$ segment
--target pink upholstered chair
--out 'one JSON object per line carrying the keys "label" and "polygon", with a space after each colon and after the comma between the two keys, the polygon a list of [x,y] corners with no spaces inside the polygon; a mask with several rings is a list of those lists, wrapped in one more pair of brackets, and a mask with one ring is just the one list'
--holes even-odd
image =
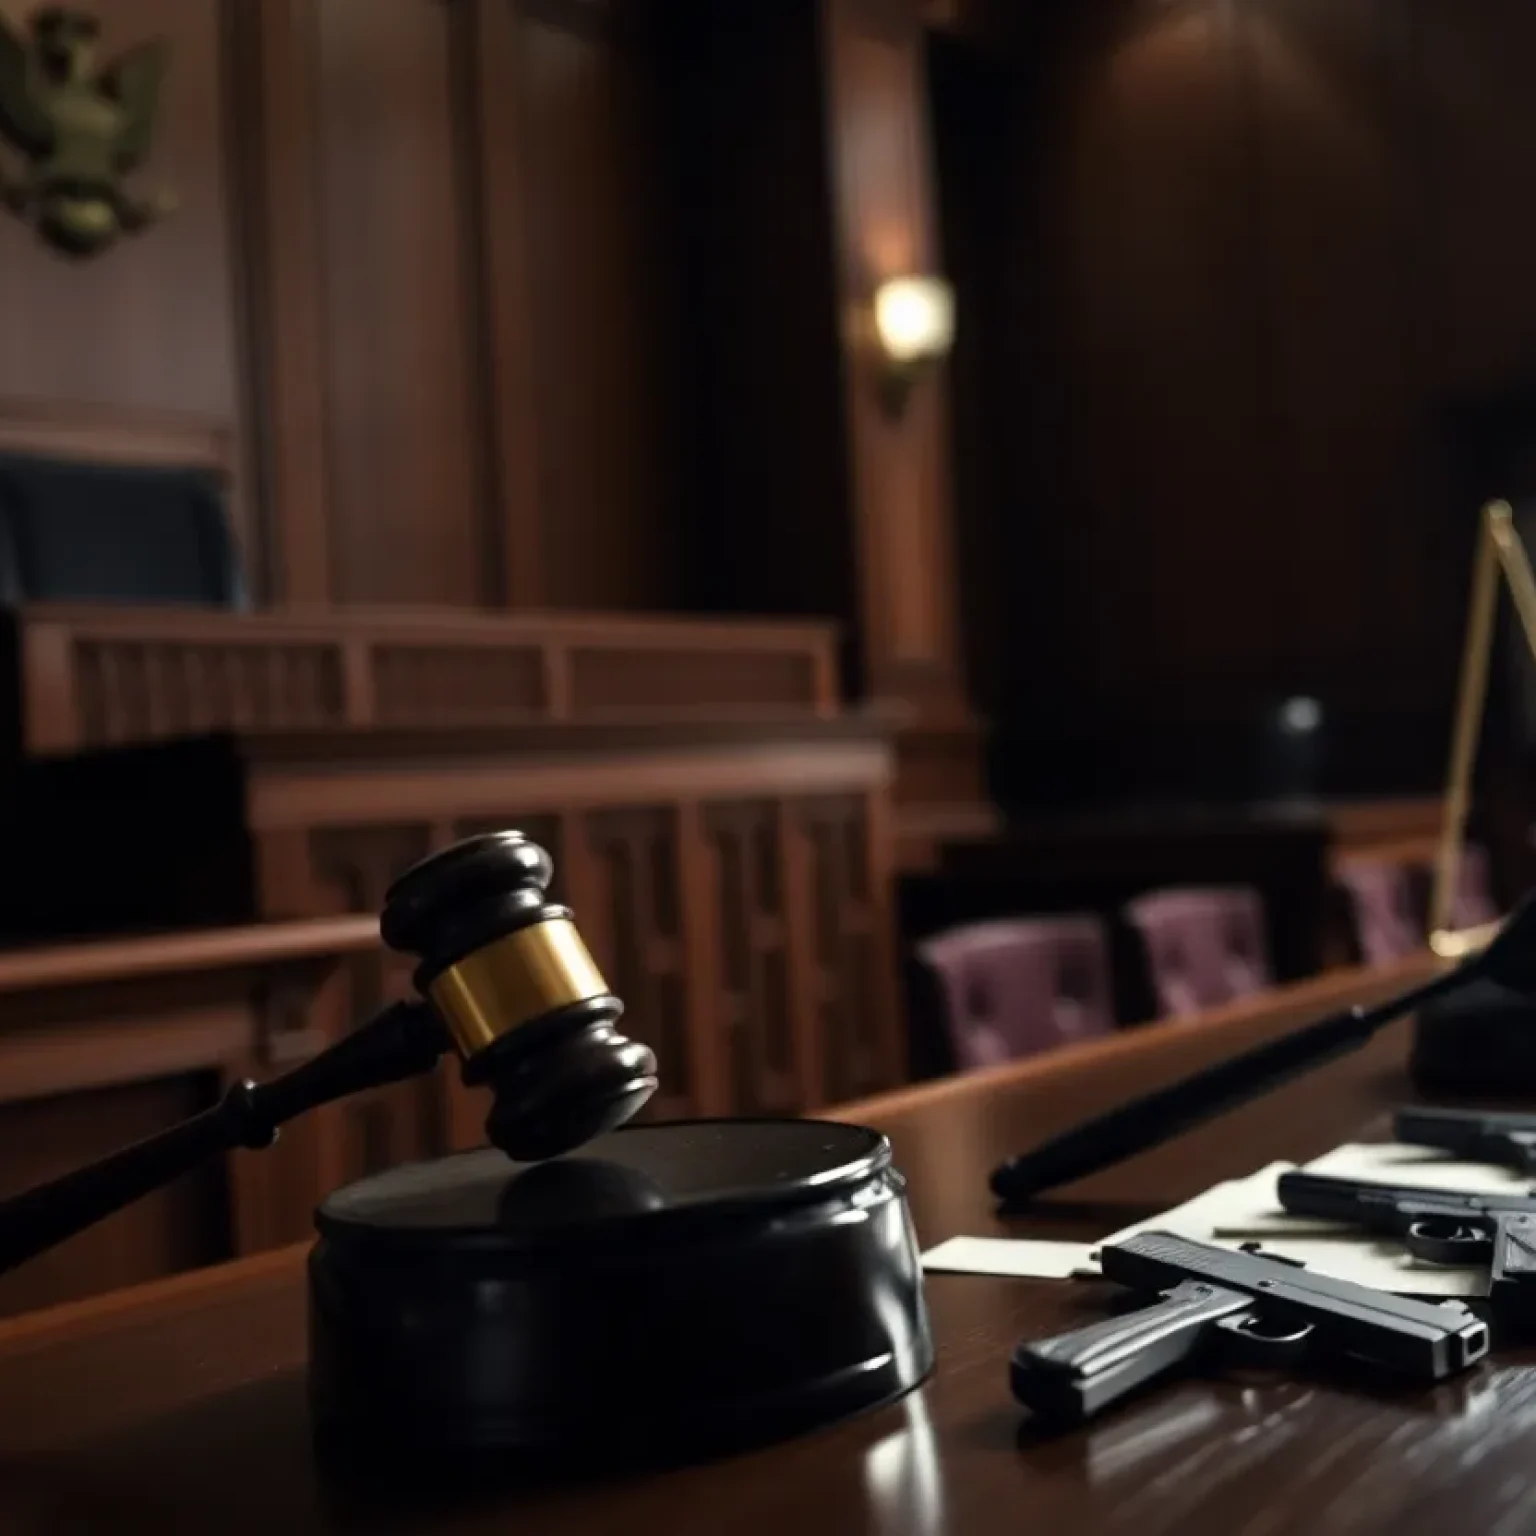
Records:
{"label": "pink upholstered chair", "polygon": [[1486,849],[1476,844],[1466,844],[1463,849],[1457,880],[1452,896],[1451,921],[1453,928],[1460,930],[1473,928],[1498,921],[1502,915],[1493,896],[1489,859]]}
{"label": "pink upholstered chair", "polygon": [[1362,958],[1368,965],[1385,965],[1423,950],[1426,940],[1424,921],[1415,906],[1412,869],[1407,865],[1383,860],[1351,859],[1341,865],[1337,876],[1349,899]]}
{"label": "pink upholstered chair", "polygon": [[1261,991],[1271,984],[1263,902],[1257,891],[1246,887],[1176,888],[1149,893],[1128,904],[1125,913],[1145,943],[1153,988],[1162,1018],[1184,1016]]}
{"label": "pink upholstered chair", "polygon": [[1096,916],[1075,916],[997,920],[952,929],[916,946],[917,956],[937,974],[944,1000],[946,1020],[958,1066],[967,1071],[1042,1052],[1069,1042],[1110,1034],[1115,1029],[1106,933]]}

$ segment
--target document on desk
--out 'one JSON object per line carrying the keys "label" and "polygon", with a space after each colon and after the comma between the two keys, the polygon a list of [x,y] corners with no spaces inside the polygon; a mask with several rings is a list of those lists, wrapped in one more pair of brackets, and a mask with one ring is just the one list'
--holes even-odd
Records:
{"label": "document on desk", "polygon": [[961,1236],[949,1239],[922,1255],[923,1269],[932,1272],[967,1273],[1032,1278],[1067,1279],[1082,1272],[1092,1261],[1095,1245],[1077,1242]]}
{"label": "document on desk", "polygon": [[[1454,1268],[1418,1262],[1391,1240],[1379,1240],[1345,1226],[1283,1212],[1276,1190],[1278,1176],[1296,1165],[1279,1161],[1245,1178],[1220,1183],[1181,1205],[1109,1235],[1101,1243],[1124,1240],[1139,1232],[1158,1231],[1234,1249],[1257,1242],[1261,1251],[1302,1263],[1311,1271],[1393,1293],[1434,1298],[1486,1296],[1489,1287],[1485,1268]],[[941,1244],[922,1256],[925,1270],[1045,1278],[1094,1278],[1099,1274],[1096,1252],[1100,1245],[1017,1239],[964,1237]],[[1431,1161],[1420,1158],[1422,1149],[1347,1145],[1306,1166],[1314,1171],[1400,1183],[1415,1182],[1429,1186]],[[1525,1185],[1503,1170],[1440,1161],[1439,1187],[1492,1192]]]}

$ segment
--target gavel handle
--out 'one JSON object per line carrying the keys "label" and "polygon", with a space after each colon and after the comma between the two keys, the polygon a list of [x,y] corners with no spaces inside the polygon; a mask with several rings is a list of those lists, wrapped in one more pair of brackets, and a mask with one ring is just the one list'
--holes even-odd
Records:
{"label": "gavel handle", "polygon": [[360,1091],[429,1072],[450,1044],[445,1030],[424,1002],[395,1003],[340,1042],[286,1074],[261,1085],[244,1080],[233,1085],[217,1105],[161,1133],[134,1144],[71,1173],[0,1202],[0,1274],[8,1271],[186,1173],[209,1156],[240,1148],[262,1149],[275,1142],[280,1125],[311,1108]]}

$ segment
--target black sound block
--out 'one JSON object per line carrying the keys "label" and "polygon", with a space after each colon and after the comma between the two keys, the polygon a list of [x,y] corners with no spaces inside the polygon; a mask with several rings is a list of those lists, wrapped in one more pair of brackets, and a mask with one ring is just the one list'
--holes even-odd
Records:
{"label": "black sound block", "polygon": [[598,1468],[695,1460],[794,1435],[891,1401],[921,1382],[933,1363],[916,1239],[888,1141],[874,1131],[831,1122],[758,1120],[655,1123],[618,1130],[565,1157],[524,1166],[489,1148],[390,1171],[343,1188],[320,1205],[310,1266],[310,1405],[318,1448],[330,1463],[382,1471],[444,1461]]}
{"label": "black sound block", "polygon": [[1536,1005],[1530,997],[1479,978],[1444,999],[1434,1000],[1417,1010],[1409,1068],[1415,1086],[1426,1093],[1507,1099],[1536,1094]]}

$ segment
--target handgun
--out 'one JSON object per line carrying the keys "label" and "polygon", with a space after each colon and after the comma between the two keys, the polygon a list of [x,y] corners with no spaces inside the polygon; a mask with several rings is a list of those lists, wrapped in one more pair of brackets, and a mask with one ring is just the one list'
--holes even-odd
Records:
{"label": "handgun", "polygon": [[1283,1173],[1277,1182],[1279,1203],[1289,1213],[1336,1221],[1398,1238],[1412,1256],[1439,1265],[1488,1265],[1490,1302],[1503,1318],[1528,1322],[1536,1312],[1536,1198],[1523,1194],[1479,1194],[1374,1183],[1300,1171]]}
{"label": "handgun", "polygon": [[1160,1232],[1143,1232],[1099,1250],[1103,1276],[1136,1291],[1158,1293],[1162,1299],[1153,1305],[1047,1339],[1019,1343],[1010,1362],[1013,1397],[1053,1427],[1078,1423],[1144,1385],[1181,1367],[1288,1368],[1336,1358],[1366,1363],[1405,1383],[1428,1384],[1465,1371],[1488,1352],[1488,1326],[1461,1302],[1426,1303],[1308,1272],[1297,1262],[1253,1252],[1223,1249]]}
{"label": "handgun", "polygon": [[1404,1108],[1394,1116],[1394,1139],[1405,1144],[1434,1148],[1453,1153],[1466,1161],[1491,1163],[1536,1175],[1536,1114],[1473,1112],[1435,1108]]}

